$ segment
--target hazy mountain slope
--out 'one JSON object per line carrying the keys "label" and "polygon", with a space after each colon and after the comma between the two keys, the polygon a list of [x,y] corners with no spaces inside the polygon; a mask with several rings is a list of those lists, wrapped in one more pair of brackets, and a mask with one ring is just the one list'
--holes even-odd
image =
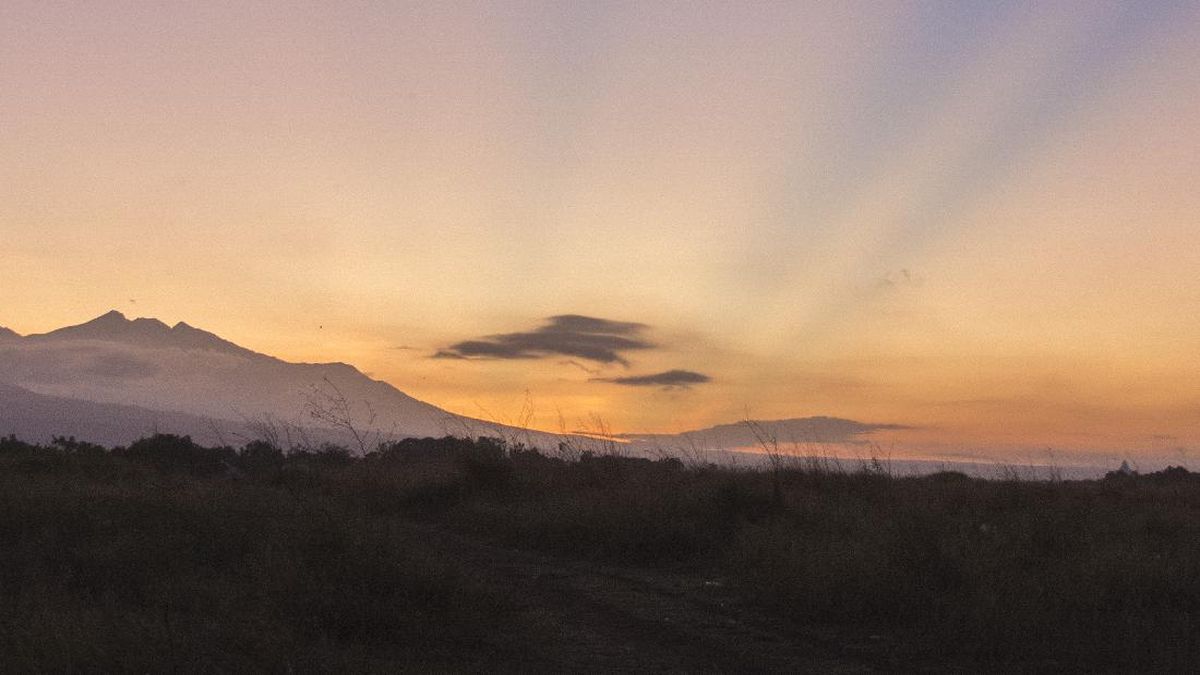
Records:
{"label": "hazy mountain slope", "polygon": [[440,436],[448,434],[509,434],[509,430],[451,413],[413,398],[386,383],[370,379],[350,365],[289,363],[239,347],[210,333],[179,323],[174,328],[153,319],[129,320],[115,311],[87,323],[43,334],[0,341],[0,380],[32,392],[49,396],[181,413],[198,417],[242,421],[281,420],[300,425],[322,425],[310,415],[314,406],[328,410],[344,399],[351,420],[356,426],[394,436]]}
{"label": "hazy mountain slope", "polygon": [[816,443],[849,443],[862,440],[863,436],[875,431],[905,428],[897,425],[869,424],[841,418],[819,416],[779,420],[757,420],[721,425],[675,434],[623,434],[618,437],[640,445],[655,445],[663,447],[691,447],[705,449],[745,448],[758,446],[760,441],[774,439],[783,449],[789,449],[794,445],[802,445]]}
{"label": "hazy mountain slope", "polygon": [[[414,398],[343,363],[291,363],[253,351],[181,322],[172,327],[154,319],[132,319],[113,311],[86,323],[26,337],[0,328],[0,380],[13,404],[0,407],[0,434],[27,428],[39,438],[71,434],[96,442],[123,442],[152,431],[187,433],[212,443],[214,423],[234,436],[268,423],[308,429],[311,439],[345,438],[337,423],[348,421],[372,440],[410,436],[479,435],[499,436],[551,449],[567,437],[486,422],[452,413]],[[661,450],[747,448],[757,444],[753,431],[745,425],[733,423],[677,434],[626,434],[616,437],[628,452],[656,454]],[[870,432],[897,427],[826,417],[757,422],[762,430],[782,443],[852,443]],[[575,448],[604,450],[604,442],[571,436]],[[101,423],[105,414],[117,421]]]}
{"label": "hazy mountain slope", "polygon": [[191,436],[199,442],[210,445],[245,442],[247,431],[234,422],[223,420],[209,420],[185,414],[42,395],[11,385],[0,384],[0,435],[14,435],[23,440],[44,443],[56,436],[73,436],[78,439],[107,446],[126,445],[139,438],[158,432],[167,432]]}

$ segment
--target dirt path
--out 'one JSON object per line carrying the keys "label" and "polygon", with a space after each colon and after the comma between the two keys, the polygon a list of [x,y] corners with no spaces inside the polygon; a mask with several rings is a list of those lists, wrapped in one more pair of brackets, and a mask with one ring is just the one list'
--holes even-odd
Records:
{"label": "dirt path", "polygon": [[[452,557],[478,582],[512,599],[522,635],[513,635],[513,643],[530,644],[526,661],[514,666],[535,671],[582,672],[792,672],[857,673],[891,669],[865,651],[824,638],[814,630],[806,631],[756,614],[740,602],[720,580],[591,564],[496,546],[429,525],[412,524],[409,534],[435,555]],[[530,626],[536,637],[530,641]]]}

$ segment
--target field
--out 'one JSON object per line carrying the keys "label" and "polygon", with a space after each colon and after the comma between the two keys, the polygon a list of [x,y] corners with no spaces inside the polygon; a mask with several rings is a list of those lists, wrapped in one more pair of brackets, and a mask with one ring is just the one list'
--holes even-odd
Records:
{"label": "field", "polygon": [[241,448],[202,448],[175,436],[157,436],[114,451],[64,438],[46,447],[0,439],[0,670],[5,672],[420,671],[675,671],[760,672],[1188,670],[1200,657],[1200,476],[1181,469],[1094,481],[984,481],[953,473],[894,478],[882,467],[844,472],[782,462],[774,471],[750,472],[704,465],[587,454],[569,459],[491,440],[431,439],[402,441],[359,459],[335,448],[287,453],[260,441]]}

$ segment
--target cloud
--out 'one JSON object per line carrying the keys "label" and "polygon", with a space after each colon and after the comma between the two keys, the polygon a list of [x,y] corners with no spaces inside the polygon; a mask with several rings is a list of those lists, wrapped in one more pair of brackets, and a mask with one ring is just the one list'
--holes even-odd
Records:
{"label": "cloud", "polygon": [[652,386],[675,387],[686,387],[691,385],[711,382],[711,377],[698,372],[676,369],[648,375],[613,378],[594,378],[593,381],[610,383],[628,386]]}
{"label": "cloud", "polygon": [[451,350],[439,350],[432,355],[431,358],[440,359],[445,359],[466,360],[468,357]]}
{"label": "cloud", "polygon": [[157,364],[120,353],[108,353],[94,357],[91,363],[84,366],[82,370],[86,373],[113,379],[140,379],[152,376],[158,373],[160,369]]}
{"label": "cloud", "polygon": [[532,331],[501,334],[459,342],[436,352],[432,357],[447,359],[534,359],[555,356],[573,357],[606,364],[617,363],[629,365],[621,353],[629,351],[650,349],[657,346],[641,337],[647,326],[640,323],[614,321],[578,315],[558,315],[549,318],[546,324]]}
{"label": "cloud", "polygon": [[571,359],[567,359],[559,362],[563,365],[569,365],[578,368],[591,375],[596,375],[601,372],[601,368],[591,368],[578,361]]}

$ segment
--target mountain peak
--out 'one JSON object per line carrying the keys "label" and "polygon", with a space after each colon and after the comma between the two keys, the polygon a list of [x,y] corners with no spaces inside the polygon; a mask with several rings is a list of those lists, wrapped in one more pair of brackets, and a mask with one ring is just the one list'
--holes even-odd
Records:
{"label": "mountain peak", "polygon": [[7,339],[20,337],[16,332],[9,329],[5,327],[0,326],[0,339]]}
{"label": "mountain peak", "polygon": [[96,318],[81,325],[82,326],[122,325],[129,322],[123,313],[115,309],[113,309]]}
{"label": "mountain peak", "polygon": [[30,336],[40,340],[94,340],[129,344],[146,347],[171,347],[183,349],[218,351],[248,355],[255,353],[208,332],[193,327],[181,321],[172,327],[155,318],[141,317],[131,320],[118,310],[112,310],[83,324],[61,328],[41,335]]}
{"label": "mountain peak", "polygon": [[47,336],[65,337],[85,339],[122,339],[131,337],[135,335],[151,335],[167,329],[166,325],[156,319],[148,318],[127,319],[124,314],[116,310],[112,310],[102,315],[82,324],[61,328],[45,334]]}
{"label": "mountain peak", "polygon": [[213,333],[192,326],[181,320],[168,329],[173,341],[176,345],[184,348],[201,349],[234,353],[258,355],[253,352],[220,337]]}

